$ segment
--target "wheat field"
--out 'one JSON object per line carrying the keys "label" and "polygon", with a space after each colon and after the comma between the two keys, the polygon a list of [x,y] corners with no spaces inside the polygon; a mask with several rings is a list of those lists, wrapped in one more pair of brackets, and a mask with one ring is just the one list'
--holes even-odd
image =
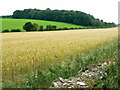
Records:
{"label": "wheat field", "polygon": [[79,54],[93,49],[97,46],[102,45],[117,37],[118,36],[118,32],[117,28],[113,28],[109,29],[100,29],[78,30],[58,31],[37,32],[29,32],[9,33],[3,33],[2,36],[2,75],[3,80],[11,80],[19,78],[17,77],[22,77],[28,74],[34,73],[37,69],[47,69],[48,67],[52,67],[57,64],[61,64],[64,60],[70,60],[68,61],[74,60],[75,56]]}

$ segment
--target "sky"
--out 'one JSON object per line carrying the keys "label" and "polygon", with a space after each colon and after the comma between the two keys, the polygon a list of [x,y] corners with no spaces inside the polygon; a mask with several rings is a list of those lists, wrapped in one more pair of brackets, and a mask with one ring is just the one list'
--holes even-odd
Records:
{"label": "sky", "polygon": [[118,3],[120,0],[2,0],[1,3],[0,7],[1,7],[0,13],[0,17],[2,15],[12,15],[15,10],[21,10],[31,8],[41,9],[43,10],[47,8],[49,8],[53,10],[54,9],[55,9],[62,10],[60,9],[69,10],[76,10],[84,12],[88,14],[90,14],[94,16],[95,18],[99,18],[99,19],[104,21],[107,22],[113,22],[117,24],[118,22]]}

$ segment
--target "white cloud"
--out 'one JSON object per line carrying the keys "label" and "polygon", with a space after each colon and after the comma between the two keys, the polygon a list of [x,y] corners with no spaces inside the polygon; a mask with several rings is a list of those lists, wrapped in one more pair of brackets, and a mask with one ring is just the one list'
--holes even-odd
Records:
{"label": "white cloud", "polygon": [[17,10],[21,10],[29,8],[46,9],[46,8],[57,9],[76,10],[77,10],[85,12],[92,15],[96,18],[103,19],[105,21],[109,22],[113,22],[117,23],[118,21],[118,1],[120,0],[2,0],[1,3],[1,8],[0,15],[10,15],[14,12],[13,11]]}

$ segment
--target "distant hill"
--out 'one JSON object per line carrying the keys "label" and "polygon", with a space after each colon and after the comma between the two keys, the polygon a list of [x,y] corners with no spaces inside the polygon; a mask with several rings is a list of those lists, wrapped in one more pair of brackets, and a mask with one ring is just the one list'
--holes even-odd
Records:
{"label": "distant hill", "polygon": [[84,26],[77,25],[66,23],[58,22],[50,21],[38,20],[26,19],[0,19],[1,20],[2,20],[2,30],[3,30],[9,29],[7,30],[15,29],[19,29],[23,31],[24,31],[22,27],[23,27],[23,25],[27,22],[38,23],[36,24],[43,25],[45,29],[46,25],[50,25],[48,24],[52,25],[56,25],[58,27],[56,28],[61,28],[65,27],[70,28],[87,28]]}
{"label": "distant hill", "polygon": [[115,23],[109,23],[102,21],[104,20],[95,19],[92,15],[84,13],[85,12],[70,10],[52,10],[48,8],[49,9],[44,10],[34,9],[30,9],[18,10],[14,11],[13,16],[12,14],[12,18],[19,19],[32,19],[43,20],[52,21],[63,22],[79,25],[86,26],[101,27],[114,27],[116,26]]}

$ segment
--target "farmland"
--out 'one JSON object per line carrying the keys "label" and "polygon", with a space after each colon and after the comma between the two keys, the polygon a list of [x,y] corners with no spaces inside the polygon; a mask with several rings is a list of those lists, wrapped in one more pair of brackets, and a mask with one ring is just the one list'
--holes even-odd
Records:
{"label": "farmland", "polygon": [[[77,56],[96,49],[96,47],[100,47],[105,45],[111,41],[117,38],[118,34],[117,28],[112,28],[108,29],[97,29],[79,30],[57,31],[37,32],[28,32],[8,33],[3,33],[2,36],[2,42],[3,40],[2,47],[3,52],[2,55],[2,68],[3,82],[4,82],[3,86],[6,87],[24,87],[23,85],[19,86],[18,83],[26,83],[27,81],[27,77],[30,76],[34,75],[37,71],[38,70],[46,70],[57,65],[64,66],[66,61],[69,62],[70,62],[74,61]],[[45,84],[40,86],[38,85],[34,85],[34,87],[45,87],[46,83],[43,83]],[[9,28],[11,27],[7,27],[6,29]],[[30,83],[28,87],[31,85]],[[4,26],[3,27],[5,30]]]}
{"label": "farmland", "polygon": [[59,28],[67,27],[68,28],[77,28],[81,27],[81,28],[85,26],[83,26],[77,25],[65,23],[59,22],[47,21],[43,20],[39,20],[25,19],[0,19],[1,22],[2,20],[2,30],[9,29],[7,30],[15,29],[19,29],[23,31],[24,31],[22,27],[23,27],[23,25],[27,22],[38,23],[36,24],[43,25],[45,29],[46,25],[50,25],[48,24],[53,25],[55,25]]}

